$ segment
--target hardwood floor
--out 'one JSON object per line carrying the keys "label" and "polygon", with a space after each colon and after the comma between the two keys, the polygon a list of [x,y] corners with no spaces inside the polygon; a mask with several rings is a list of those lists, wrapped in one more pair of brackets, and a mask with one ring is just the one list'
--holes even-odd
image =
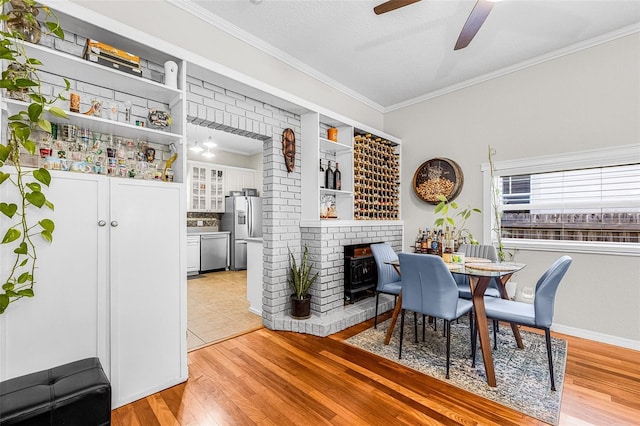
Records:
{"label": "hardwood floor", "polygon": [[[371,320],[327,338],[288,332],[276,332],[264,328],[189,353],[190,378],[187,382],[114,410],[112,416],[113,425],[319,425],[323,424],[342,425],[541,425],[539,421],[384,359],[372,355],[346,344],[343,340],[373,325]],[[560,420],[560,425],[640,425],[640,353],[565,335],[554,334],[569,341],[569,347]]]}
{"label": "hardwood floor", "polygon": [[188,350],[192,350],[206,345],[245,333],[262,327],[262,318],[258,315],[249,312],[249,303],[246,296],[247,286],[246,270],[241,271],[226,271],[208,272],[196,278],[190,278],[187,283],[188,305],[187,311],[188,321],[187,330],[188,342]]}

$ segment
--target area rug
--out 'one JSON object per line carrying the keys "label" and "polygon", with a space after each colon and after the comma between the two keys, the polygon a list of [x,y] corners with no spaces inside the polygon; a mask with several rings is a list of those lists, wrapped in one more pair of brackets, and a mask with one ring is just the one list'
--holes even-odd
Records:
{"label": "area rug", "polygon": [[[524,349],[518,349],[510,327],[506,326],[499,327],[497,349],[492,351],[497,384],[496,388],[488,387],[481,353],[479,349],[476,358],[476,367],[471,367],[469,327],[466,320],[451,324],[451,351],[450,378],[446,380],[446,338],[442,336],[443,324],[440,319],[437,323],[438,330],[434,331],[431,325],[427,323],[425,343],[422,339],[421,317],[418,325],[419,342],[415,345],[413,315],[409,314],[405,318],[402,359],[398,360],[398,348],[400,328],[399,318],[389,345],[383,345],[390,320],[378,324],[378,329],[370,328],[346,340],[347,343],[448,383],[552,425],[558,425],[566,361],[567,341],[552,337],[552,345],[556,391],[551,391],[545,341],[544,335],[521,331]],[[494,334],[490,332],[492,344]]]}

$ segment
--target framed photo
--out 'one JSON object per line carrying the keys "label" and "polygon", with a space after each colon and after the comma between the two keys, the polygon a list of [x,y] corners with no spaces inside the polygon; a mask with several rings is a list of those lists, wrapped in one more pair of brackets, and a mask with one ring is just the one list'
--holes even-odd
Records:
{"label": "framed photo", "polygon": [[421,164],[413,175],[413,188],[415,193],[421,200],[434,205],[439,203],[438,195],[442,195],[446,197],[448,201],[454,200],[459,194],[462,188],[463,182],[463,174],[461,168],[455,161],[445,158],[433,158]]}

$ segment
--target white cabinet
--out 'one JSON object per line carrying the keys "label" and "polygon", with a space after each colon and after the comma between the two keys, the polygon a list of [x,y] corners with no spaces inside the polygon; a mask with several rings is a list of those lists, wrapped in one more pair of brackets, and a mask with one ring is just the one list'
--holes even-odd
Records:
{"label": "white cabinet", "polygon": [[[108,245],[108,228],[98,226],[98,220],[106,220],[107,212],[108,188],[107,180],[98,176],[52,172],[52,186],[45,190],[47,198],[55,204],[55,211],[46,210],[34,212],[31,220],[37,221],[45,217],[52,219],[56,227],[53,236],[53,243],[49,244],[38,238],[33,239],[37,245],[38,267],[34,289],[35,296],[12,303],[0,319],[0,381],[87,357],[99,357],[106,374],[110,376],[109,326]],[[7,271],[10,254],[7,245],[1,245],[1,271]],[[7,195],[4,191],[0,198],[7,203]]]}
{"label": "white cabinet", "polygon": [[[321,203],[334,203],[338,220],[353,220],[353,135],[354,131],[353,127],[338,121],[314,112],[301,115],[302,146],[309,147],[301,152],[301,168],[306,171],[302,174],[302,221],[319,221],[321,214]],[[321,184],[318,173],[320,160],[326,170],[329,161],[335,166],[336,162],[340,164],[342,186],[341,190],[321,188]],[[334,127],[338,129],[338,141],[334,142],[326,138],[328,127]]]}
{"label": "white cabinet", "polygon": [[188,235],[187,238],[187,275],[191,275],[198,274],[200,270],[200,235]]}
{"label": "white cabinet", "polygon": [[[62,172],[52,172],[52,184],[46,195],[55,205],[55,212],[36,212],[33,217],[49,217],[57,224],[52,245],[39,242],[35,297],[13,303],[0,319],[0,376],[2,380],[90,356],[98,356],[112,384],[112,403],[114,408],[184,381],[188,377],[186,361],[186,272],[183,247],[186,243],[185,199],[183,185]],[[3,251],[2,263],[8,260]]]}
{"label": "white cabinet", "polygon": [[187,379],[186,352],[186,271],[183,247],[186,243],[186,221],[183,214],[185,202],[184,191],[181,185],[112,178],[110,188],[110,204],[108,221],[110,242],[109,247],[111,294],[111,350],[113,405],[119,406],[179,383]]}
{"label": "white cabinet", "polygon": [[224,212],[225,183],[226,175],[224,168],[214,165],[204,163],[190,162],[188,164],[189,174],[188,172],[187,186],[189,193],[189,197],[188,210],[199,212]]}
{"label": "white cabinet", "polygon": [[252,169],[248,169],[231,167],[226,167],[226,176],[225,195],[228,195],[230,191],[240,191],[244,188],[256,188],[255,181],[256,183],[255,175],[256,171]]}

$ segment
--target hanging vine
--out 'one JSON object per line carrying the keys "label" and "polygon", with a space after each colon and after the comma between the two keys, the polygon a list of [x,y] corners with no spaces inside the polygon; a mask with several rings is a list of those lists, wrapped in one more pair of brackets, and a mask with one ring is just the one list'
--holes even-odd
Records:
{"label": "hanging vine", "polygon": [[[31,0],[0,0],[2,8],[0,38],[0,58],[8,64],[1,74],[0,87],[5,90],[4,97],[26,100],[24,109],[6,118],[6,144],[0,144],[0,190],[2,194],[0,232],[3,256],[11,257],[2,259],[2,269],[0,297],[0,314],[4,313],[10,304],[24,297],[33,297],[37,257],[35,238],[39,236],[49,242],[53,242],[54,221],[46,218],[33,222],[30,213],[35,209],[54,209],[53,203],[46,198],[43,187],[51,184],[51,176],[48,170],[41,168],[34,169],[22,166],[21,155],[35,155],[37,146],[32,137],[33,132],[40,131],[51,133],[51,124],[44,116],[45,111],[60,118],[67,118],[65,111],[52,105],[58,100],[67,100],[60,92],[50,100],[42,94],[41,81],[38,74],[42,64],[39,60],[28,55],[25,40],[33,41],[33,33],[40,39],[40,24],[35,17],[40,10],[45,12],[46,34],[52,34],[62,39],[64,35],[58,20],[50,9]],[[65,78],[66,92],[71,85]],[[13,9],[7,10],[10,3]]]}

